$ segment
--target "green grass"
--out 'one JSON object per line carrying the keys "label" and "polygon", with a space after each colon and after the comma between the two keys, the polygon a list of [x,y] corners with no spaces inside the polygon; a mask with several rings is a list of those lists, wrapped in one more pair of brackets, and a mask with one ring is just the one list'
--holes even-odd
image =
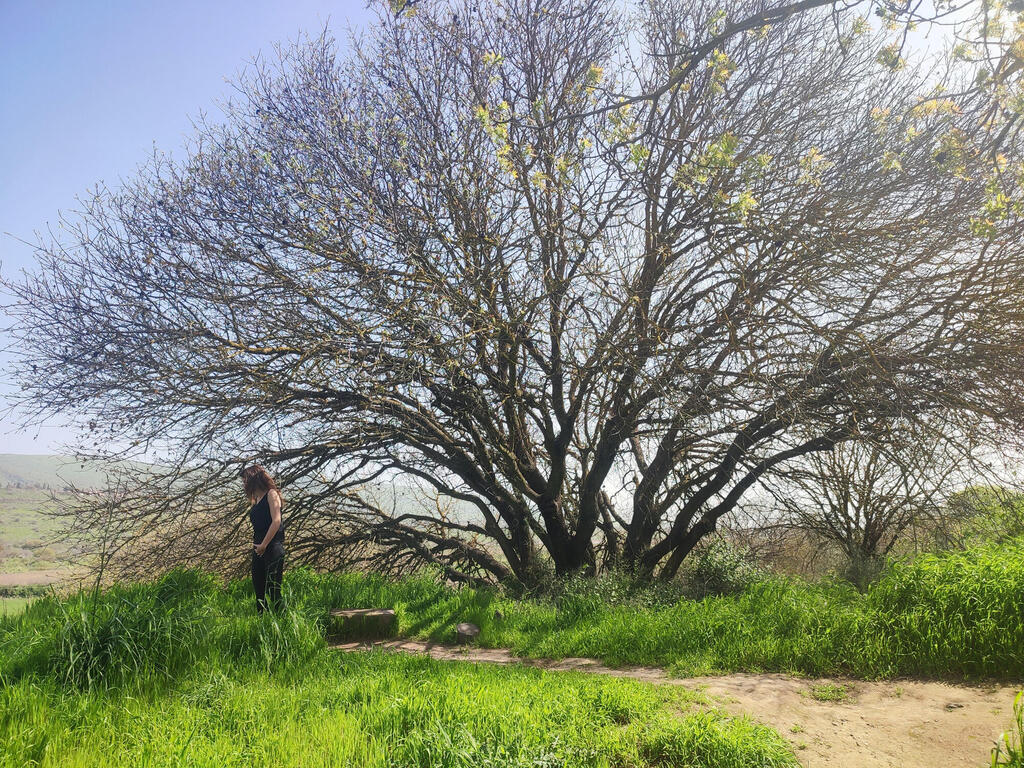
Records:
{"label": "green grass", "polygon": [[31,603],[33,598],[15,597],[0,597],[0,616],[12,616],[20,613]]}
{"label": "green grass", "polygon": [[809,694],[815,701],[830,702],[841,702],[847,700],[849,696],[848,690],[846,686],[841,684],[824,683],[810,686]]}
{"label": "green grass", "polygon": [[58,687],[21,682],[3,690],[0,708],[7,713],[0,726],[0,766],[89,766],[197,765],[202,766],[280,765],[285,766],[697,766],[742,767],[795,765],[780,736],[745,719],[732,719],[704,708],[680,690],[575,673],[545,673],[534,670],[435,662],[426,658],[376,653],[339,656],[325,652],[314,657],[301,672],[278,674],[251,670],[190,675],[172,691],[128,696],[110,692],[69,694]]}
{"label": "green grass", "polygon": [[851,676],[870,679],[904,676],[1024,679],[1024,625],[1019,596],[1024,593],[1024,540],[922,557],[890,567],[865,595],[843,583],[813,583],[769,577],[734,596],[682,601],[653,592],[632,592],[615,583],[576,585],[565,591],[557,604],[548,600],[514,601],[492,590],[448,589],[429,579],[408,579],[395,583],[373,576],[303,576],[305,590],[318,594],[326,606],[396,608],[400,635],[452,642],[455,622],[468,620],[481,626],[480,645],[510,648],[523,655],[541,657],[592,656],[609,663],[661,666],[686,675],[735,671],[782,671],[818,676]]}
{"label": "green grass", "polygon": [[1000,741],[992,750],[991,767],[1005,766],[1011,768],[1024,768],[1024,690],[1017,695],[1014,704],[1014,723],[1010,730],[1004,733]]}
{"label": "green grass", "polygon": [[59,522],[42,512],[47,508],[50,498],[50,491],[33,488],[18,489],[14,488],[0,488],[0,509],[3,513],[3,521],[0,525],[0,533],[16,542],[28,538],[54,535],[59,529]]}
{"label": "green grass", "polygon": [[[590,656],[612,665],[646,665],[666,667],[681,675],[736,671],[777,671],[819,676],[850,676],[866,679],[917,676],[969,679],[995,678],[1017,680],[1024,678],[1024,628],[1019,597],[1024,593],[1024,541],[980,547],[965,551],[925,556],[890,567],[865,595],[842,583],[811,584],[792,579],[768,578],[734,596],[661,603],[645,594],[583,586],[564,595],[558,604],[545,600],[515,601],[489,589],[448,589],[426,578],[389,582],[375,576],[297,576],[326,606],[396,608],[399,635],[453,642],[455,622],[470,621],[481,627],[480,646],[510,648],[522,655],[540,657]],[[622,594],[618,602],[609,602],[604,593]]]}
{"label": "green grass", "polygon": [[102,594],[39,598],[19,617],[0,619],[0,766],[329,766],[671,766],[769,767],[795,765],[791,752],[777,733],[743,718],[730,718],[709,707],[699,695],[676,688],[574,673],[549,673],[526,668],[437,662],[424,658],[377,653],[339,654],[325,647],[325,590],[313,588],[328,581],[305,572],[291,572],[285,586],[289,612],[256,617],[248,584],[239,581],[222,590],[210,577],[194,572],[174,572],[151,584],[120,585]]}
{"label": "green grass", "polygon": [[[180,570],[149,584],[119,585],[99,595],[41,596],[17,616],[0,618],[0,765],[236,765],[583,766],[791,766],[792,756],[778,734],[744,720],[725,717],[688,693],[621,680],[512,668],[451,664],[379,654],[336,655],[324,646],[330,608],[394,607],[400,634],[451,641],[457,621],[472,621],[482,628],[480,643],[536,656],[595,656],[613,664],[660,665],[682,672],[725,670],[794,671],[817,675],[987,677],[1024,678],[1024,638],[1018,596],[1024,593],[1024,541],[897,563],[865,595],[841,585],[765,578],[735,596],[678,601],[670,590],[637,590],[613,580],[564,584],[557,599],[514,600],[493,590],[451,589],[426,576],[392,582],[374,575],[320,575],[299,568],[288,571],[285,584],[286,614],[256,617],[247,580],[221,587],[210,575]],[[1017,725],[993,759],[995,765],[1021,766],[1022,708],[1018,701]]]}

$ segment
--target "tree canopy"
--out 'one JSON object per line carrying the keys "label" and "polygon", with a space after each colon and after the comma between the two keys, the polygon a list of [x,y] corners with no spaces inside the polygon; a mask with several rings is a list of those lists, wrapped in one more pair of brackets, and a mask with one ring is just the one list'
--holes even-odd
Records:
{"label": "tree canopy", "polygon": [[[40,245],[40,270],[13,285],[23,397],[42,415],[71,412],[94,429],[90,452],[118,457],[132,448],[157,450],[167,471],[133,478],[114,514],[105,501],[76,513],[113,516],[143,564],[160,555],[167,529],[205,563],[231,557],[230,534],[242,518],[236,476],[240,464],[259,459],[284,483],[290,552],[298,559],[332,568],[363,561],[394,571],[432,562],[453,579],[534,579],[549,565],[559,574],[623,566],[645,577],[671,578],[689,552],[762,478],[794,459],[925,421],[949,434],[1019,436],[1024,378],[1021,113],[1021,10],[987,3],[935,7],[932,18],[976,8],[955,53],[924,63],[905,53],[900,42],[921,6],[858,3],[656,0],[628,9],[607,0],[452,2],[387,6],[377,26],[342,56],[327,35],[297,43],[244,75],[222,125],[199,122],[185,158],[159,156],[119,189],[98,189],[66,223],[68,233]],[[437,495],[433,508],[383,503],[380,487],[414,480]]]}

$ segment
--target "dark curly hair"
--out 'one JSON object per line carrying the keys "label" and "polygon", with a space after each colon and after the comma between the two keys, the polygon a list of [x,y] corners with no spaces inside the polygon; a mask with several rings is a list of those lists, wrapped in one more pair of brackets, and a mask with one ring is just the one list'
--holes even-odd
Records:
{"label": "dark curly hair", "polygon": [[271,490],[279,490],[278,486],[270,474],[262,465],[255,464],[246,467],[241,470],[239,475],[242,479],[245,493],[250,499],[255,499],[259,494],[268,492]]}

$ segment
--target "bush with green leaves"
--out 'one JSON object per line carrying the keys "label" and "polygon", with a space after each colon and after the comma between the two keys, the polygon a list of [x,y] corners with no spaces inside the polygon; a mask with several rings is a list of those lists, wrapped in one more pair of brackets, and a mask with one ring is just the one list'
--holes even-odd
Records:
{"label": "bush with green leaves", "polygon": [[688,558],[683,577],[696,597],[711,595],[726,595],[735,594],[763,579],[765,574],[754,561],[747,551],[721,538],[716,538],[709,541]]}
{"label": "bush with green leaves", "polygon": [[45,596],[52,593],[52,588],[48,585],[35,584],[31,585],[0,585],[0,598],[29,598]]}
{"label": "bush with green leaves", "polygon": [[550,597],[565,616],[586,615],[610,606],[621,606],[637,608],[667,607],[673,605],[686,597],[686,587],[680,582],[640,582],[630,575],[619,571],[610,571],[594,577],[575,575],[555,580],[550,586]]}
{"label": "bush with green leaves", "polygon": [[868,587],[879,579],[886,565],[886,557],[857,554],[849,557],[844,565],[839,571],[840,576],[861,591],[866,591]]}
{"label": "bush with green leaves", "polygon": [[934,533],[940,545],[952,545],[963,546],[991,542],[1003,542],[1024,536],[1024,493],[1017,489],[994,486],[972,486],[952,495],[948,501],[945,515]]}

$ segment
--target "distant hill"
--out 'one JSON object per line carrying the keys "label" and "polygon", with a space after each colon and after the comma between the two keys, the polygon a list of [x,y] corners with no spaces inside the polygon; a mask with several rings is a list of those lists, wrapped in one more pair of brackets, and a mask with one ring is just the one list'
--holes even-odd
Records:
{"label": "distant hill", "polygon": [[0,487],[46,488],[58,490],[70,484],[85,488],[99,488],[105,486],[105,474],[98,469],[80,463],[71,456],[19,454],[0,454]]}
{"label": "distant hill", "polygon": [[[105,486],[104,472],[94,467],[84,466],[71,456],[51,455],[0,454],[0,488],[27,489],[43,489],[59,491],[70,484],[80,488],[101,488]],[[408,512],[432,513],[436,511],[433,501],[419,489],[400,481],[395,483],[385,482],[371,484],[366,490],[368,497],[381,506],[399,513]],[[448,499],[445,503],[452,520],[462,522],[475,519],[479,513],[473,504]]]}

